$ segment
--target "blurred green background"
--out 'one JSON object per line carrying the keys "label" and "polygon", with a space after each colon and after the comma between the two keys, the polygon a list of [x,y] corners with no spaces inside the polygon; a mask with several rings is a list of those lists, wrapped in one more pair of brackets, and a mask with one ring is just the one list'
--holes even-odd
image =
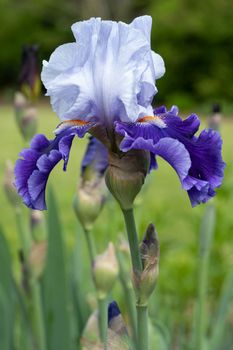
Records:
{"label": "blurred green background", "polygon": [[221,102],[225,107],[232,110],[233,84],[232,86],[233,76],[232,64],[233,58],[233,2],[229,0],[126,0],[42,0],[38,1],[24,0],[0,0],[0,21],[1,25],[0,38],[1,45],[0,62],[0,89],[5,93],[5,97],[9,96],[11,90],[16,86],[22,45],[32,43],[36,43],[40,45],[41,58],[48,59],[52,51],[59,45],[73,40],[70,28],[71,24],[77,21],[95,16],[116,20],[130,21],[137,15],[148,14],[153,17],[152,40],[152,48],[163,56],[166,64],[166,74],[164,78],[158,81],[159,93],[156,98],[158,102],[165,102],[169,104],[178,104],[182,108],[187,108],[194,105],[204,106],[208,103]]}

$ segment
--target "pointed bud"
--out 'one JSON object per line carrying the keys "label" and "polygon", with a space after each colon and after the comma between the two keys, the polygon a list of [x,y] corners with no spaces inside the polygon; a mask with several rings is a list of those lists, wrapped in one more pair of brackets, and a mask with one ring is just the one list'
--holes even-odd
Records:
{"label": "pointed bud", "polygon": [[34,239],[37,241],[45,239],[45,225],[43,212],[38,210],[31,210],[30,213],[30,225],[32,234]]}
{"label": "pointed bud", "polygon": [[130,341],[125,323],[122,316],[119,308],[116,302],[114,301],[109,304],[108,309],[108,343],[109,349],[117,349],[115,350],[122,349],[129,349]]}
{"label": "pointed bud", "polygon": [[149,168],[149,152],[141,150],[133,150],[126,153],[119,155],[115,153],[110,152],[109,155],[109,166],[108,166],[105,178],[106,184],[108,188],[114,197],[119,203],[122,209],[126,210],[132,208],[135,198],[140,191],[144,182],[147,173]]}
{"label": "pointed bud", "polygon": [[40,93],[41,89],[41,84],[39,75],[38,58],[38,46],[36,45],[28,45],[23,48],[21,66],[19,80],[20,89],[23,94],[31,101],[33,101],[37,99]]}
{"label": "pointed bud", "polygon": [[23,117],[22,117],[20,126],[21,130],[23,136],[26,141],[30,140],[36,133],[37,129],[37,112],[36,108],[32,107],[30,107],[25,110]]}
{"label": "pointed bud", "polygon": [[42,241],[38,243],[35,243],[31,248],[31,249],[29,257],[30,270],[33,277],[37,279],[41,276],[44,270],[46,256],[47,248],[47,243],[46,241]]}
{"label": "pointed bud", "polygon": [[27,101],[23,94],[20,92],[16,92],[14,96],[14,106],[16,110],[21,110],[27,106]]}
{"label": "pointed bud", "polygon": [[153,224],[150,224],[148,227],[143,240],[140,245],[140,252],[143,268],[142,273],[134,272],[133,277],[133,282],[136,294],[137,303],[139,306],[143,306],[147,305],[149,298],[153,291],[155,287],[159,272],[159,255],[160,253],[158,237]]}
{"label": "pointed bud", "polygon": [[14,169],[12,164],[9,160],[6,162],[5,169],[3,183],[5,193],[8,199],[12,206],[16,207],[16,208],[21,204],[21,200],[18,194],[14,185]]}
{"label": "pointed bud", "polygon": [[104,299],[107,295],[111,290],[117,278],[118,274],[118,265],[115,253],[115,249],[113,244],[114,243],[110,242],[106,251],[102,254],[97,256],[94,262],[93,267],[93,274],[96,287],[99,300],[100,299]]}
{"label": "pointed bud", "polygon": [[93,182],[92,181],[82,182],[78,189],[73,202],[73,207],[77,217],[83,227],[88,230],[92,229],[93,225],[95,221],[98,217],[103,207],[104,203],[106,199],[104,188],[104,183],[103,179],[99,179]]}

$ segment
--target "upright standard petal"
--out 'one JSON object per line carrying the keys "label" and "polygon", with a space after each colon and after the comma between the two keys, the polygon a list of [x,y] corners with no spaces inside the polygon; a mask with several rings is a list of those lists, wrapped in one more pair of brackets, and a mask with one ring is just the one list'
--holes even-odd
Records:
{"label": "upright standard petal", "polygon": [[145,115],[152,112],[151,102],[157,90],[155,86],[155,80],[164,74],[164,66],[162,58],[151,51],[150,42],[151,19],[148,15],[137,19],[129,25],[121,22],[103,21],[99,18],[95,18],[75,24],[71,27],[77,42],[59,46],[51,56],[49,62],[44,62],[42,77],[43,82],[51,99],[52,107],[62,120],[78,119],[85,120],[95,117],[107,127],[111,128],[114,120],[134,121],[141,115]]}
{"label": "upright standard petal", "polygon": [[222,141],[219,133],[212,130],[204,130],[197,138],[195,134],[198,130],[200,123],[198,117],[194,114],[190,115],[187,119],[183,120],[178,116],[178,110],[175,106],[168,112],[165,107],[160,107],[154,111],[157,115],[141,118],[135,123],[116,122],[116,131],[124,136],[120,146],[121,150],[125,152],[131,149],[145,149],[150,151],[152,162],[151,168],[156,168],[155,157],[157,155],[161,156],[171,164],[179,176],[182,186],[188,193],[192,206],[195,206],[200,203],[204,203],[215,195],[215,189],[221,185],[223,179],[225,164],[222,159],[221,151],[222,145]]}
{"label": "upright standard petal", "polygon": [[66,170],[67,163],[69,158],[69,154],[73,139],[75,135],[83,137],[86,131],[90,129],[92,125],[91,122],[84,126],[70,126],[59,131],[54,140],[49,140],[43,135],[36,135],[31,142],[30,148],[23,150],[20,154],[21,158],[17,160],[15,167],[15,182],[16,188],[23,201],[29,208],[41,210],[46,209],[45,194],[45,190],[49,175],[52,170],[60,160],[64,159],[64,170]]}

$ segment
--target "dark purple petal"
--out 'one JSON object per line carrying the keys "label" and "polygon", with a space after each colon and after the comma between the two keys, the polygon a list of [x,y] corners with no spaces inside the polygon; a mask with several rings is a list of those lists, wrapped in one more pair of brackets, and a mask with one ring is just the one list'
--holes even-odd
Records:
{"label": "dark purple petal", "polygon": [[[162,138],[156,143],[153,142],[153,140],[146,140],[140,137],[131,144],[130,149],[142,149],[147,150],[156,155],[160,156],[168,162],[175,170],[180,178],[181,182],[185,179],[188,174],[189,169],[191,165],[189,154],[182,143],[177,140],[171,138],[165,137],[167,138]],[[121,151],[125,151],[125,148],[121,147]],[[128,150],[128,146],[126,149]]]}
{"label": "dark purple petal", "polygon": [[[212,130],[203,130],[199,136],[187,141],[185,139],[183,142],[190,155],[192,163],[189,173],[189,178],[186,179],[183,186],[186,187],[192,204],[194,206],[200,203],[204,203],[215,195],[215,189],[221,185],[223,179],[225,164],[222,159],[221,151],[222,147],[222,141],[219,133]],[[187,184],[191,187],[187,189]],[[190,186],[191,182],[194,186]]]}
{"label": "dark purple petal", "polygon": [[83,159],[81,167],[81,171],[83,175],[86,168],[90,166],[95,172],[99,173],[100,176],[103,175],[108,165],[108,153],[106,147],[99,141],[94,137],[92,136],[89,138],[89,142],[85,153]]}
{"label": "dark purple petal", "polygon": [[52,150],[48,155],[44,154],[39,158],[37,162],[37,166],[38,170],[34,170],[28,180],[28,190],[31,196],[31,202],[34,208],[35,206],[37,210],[42,210],[46,209],[45,194],[45,190],[47,182],[49,176],[51,171],[55,166],[62,158],[62,156],[60,152],[56,150]]}
{"label": "dark purple petal", "polygon": [[33,138],[29,149],[23,150],[20,154],[21,158],[17,160],[15,168],[15,184],[18,192],[27,206],[33,209],[41,210],[46,209],[45,196],[45,190],[48,178],[52,170],[61,159],[63,159],[64,163],[63,169],[66,170],[69,157],[70,150],[74,136],[77,135],[82,138],[87,130],[88,131],[92,126],[91,122],[89,125],[72,127],[68,126],[59,131],[54,140],[49,140],[43,135],[37,135]]}
{"label": "dark purple petal", "polygon": [[[194,113],[183,121],[178,115],[178,109],[174,106],[171,110],[167,112],[165,107],[161,107],[155,110],[156,115],[156,119],[146,117],[133,124],[133,123],[116,122],[115,126],[115,130],[124,137],[121,143],[120,147],[122,151],[126,152],[133,148],[146,149],[155,155],[151,157],[151,164],[150,169],[155,168],[155,156],[159,155],[168,161],[176,170],[180,178],[183,187],[188,193],[192,206],[194,206],[200,203],[204,203],[215,195],[215,188],[220,186],[223,179],[225,164],[222,159],[221,151],[222,145],[222,141],[219,133],[212,130],[206,130],[202,131],[199,137],[193,136],[198,130],[200,123],[198,118]],[[166,142],[160,142],[166,139]],[[187,169],[188,163],[190,167]]]}
{"label": "dark purple petal", "polygon": [[36,167],[36,163],[39,157],[38,152],[37,152],[32,149],[24,149],[19,155],[25,159],[18,159],[15,166],[15,185],[19,194],[22,198],[24,202],[28,207],[32,208],[31,199],[31,197],[28,190],[28,186],[27,183],[28,179]]}
{"label": "dark purple petal", "polygon": [[121,314],[120,310],[117,303],[115,301],[111,301],[113,302],[109,303],[108,308],[108,323],[109,323],[115,318]]}

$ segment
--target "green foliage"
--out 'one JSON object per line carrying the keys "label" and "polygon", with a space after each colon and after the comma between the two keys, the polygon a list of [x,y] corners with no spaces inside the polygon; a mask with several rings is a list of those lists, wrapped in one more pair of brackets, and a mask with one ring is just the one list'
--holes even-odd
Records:
{"label": "green foliage", "polygon": [[[184,107],[190,106],[192,102],[215,101],[219,101],[230,100],[233,96],[231,63],[233,56],[233,29],[232,24],[233,4],[229,1],[214,0],[198,1],[172,0],[154,1],[150,8],[150,12],[154,18],[153,35],[153,47],[164,57],[167,69],[166,78],[159,80],[159,96],[174,103],[177,103],[177,95],[182,96],[181,101],[181,106]],[[182,99],[185,101],[183,106]]]}
{"label": "green foliage", "polygon": [[154,19],[152,31],[152,46],[155,51],[160,53],[165,61],[167,70],[165,77],[158,81],[159,93],[155,102],[164,101],[170,104],[178,104],[183,108],[189,108],[194,103],[225,101],[231,102],[233,94],[233,89],[232,85],[233,75],[231,64],[233,57],[233,28],[232,23],[233,15],[233,2],[225,0],[187,1],[183,0],[132,0],[123,0],[119,2],[112,0],[55,0],[43,0],[35,2],[28,0],[17,1],[13,0],[0,0],[0,14],[1,28],[0,39],[2,49],[0,55],[0,77],[1,87],[16,86],[20,61],[21,50],[23,45],[33,43],[39,44],[41,58],[48,59],[53,50],[59,45],[73,40],[70,28],[71,24],[79,20],[94,16],[129,21],[139,14],[150,14]]}
{"label": "green foliage", "polygon": [[48,228],[48,242],[47,261],[44,276],[44,290],[45,312],[45,318],[48,350],[64,349],[71,350],[71,340],[68,295],[68,284],[66,270],[66,262],[62,237],[61,224],[60,226],[59,214],[53,193],[50,190],[49,195]]}

